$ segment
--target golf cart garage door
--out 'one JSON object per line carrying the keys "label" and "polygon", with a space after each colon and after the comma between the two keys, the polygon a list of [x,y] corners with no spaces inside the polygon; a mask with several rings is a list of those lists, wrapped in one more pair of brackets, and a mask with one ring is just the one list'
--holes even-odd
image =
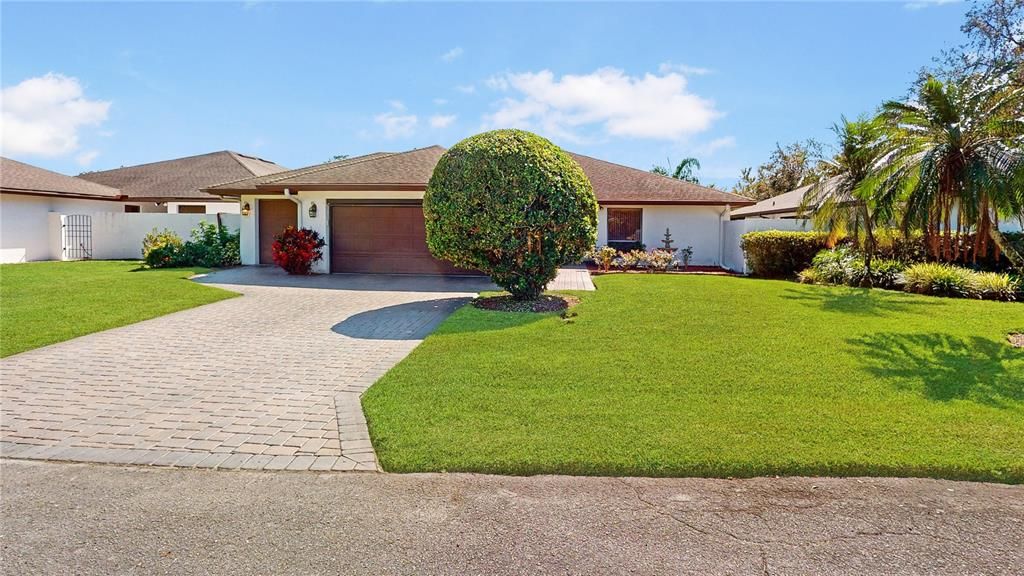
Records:
{"label": "golf cart garage door", "polygon": [[331,271],[337,273],[452,274],[474,274],[470,271],[458,269],[432,256],[426,244],[425,225],[421,204],[417,202],[386,204],[332,203],[330,207],[330,255]]}

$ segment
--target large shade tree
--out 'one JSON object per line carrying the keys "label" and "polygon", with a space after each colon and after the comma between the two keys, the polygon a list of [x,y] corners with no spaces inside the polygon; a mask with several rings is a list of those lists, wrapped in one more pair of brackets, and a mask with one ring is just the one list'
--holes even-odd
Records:
{"label": "large shade tree", "polygon": [[560,265],[580,258],[596,241],[598,207],[591,183],[577,162],[548,140],[522,130],[496,130],[467,138],[449,149],[439,160],[426,189],[423,206],[426,220],[427,242],[432,253],[460,267],[481,270],[519,300],[536,299],[555,276]]}
{"label": "large shade tree", "polygon": [[[886,124],[886,151],[867,185],[876,189],[875,200],[884,209],[902,212],[904,229],[922,229],[930,253],[935,259],[950,260],[986,257],[994,239],[997,252],[1000,241],[998,226],[1000,217],[1010,217],[1024,213],[1024,191],[1020,186],[1024,157],[1024,89],[1010,81],[1005,74],[972,75],[959,82],[944,82],[932,77],[922,83],[915,98],[906,102],[889,101],[882,106],[881,118]],[[973,246],[965,246],[959,238],[974,233]]]}

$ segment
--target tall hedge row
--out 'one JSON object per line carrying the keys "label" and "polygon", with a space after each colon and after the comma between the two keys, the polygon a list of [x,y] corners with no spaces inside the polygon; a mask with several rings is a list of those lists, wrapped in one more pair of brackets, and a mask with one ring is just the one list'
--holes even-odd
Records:
{"label": "tall hedge row", "polygon": [[819,232],[780,231],[772,230],[768,231],[749,232],[741,236],[741,245],[752,275],[762,277],[777,278],[792,277],[809,266],[817,253],[827,247],[827,235]]}

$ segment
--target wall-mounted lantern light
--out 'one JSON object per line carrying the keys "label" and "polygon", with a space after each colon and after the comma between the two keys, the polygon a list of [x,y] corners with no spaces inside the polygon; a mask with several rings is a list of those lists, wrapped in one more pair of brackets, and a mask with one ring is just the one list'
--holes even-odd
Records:
{"label": "wall-mounted lantern light", "polygon": [[317,212],[317,206],[315,203],[311,203],[308,210],[308,214],[310,218],[316,218]]}
{"label": "wall-mounted lantern light", "polygon": [[241,215],[244,216],[249,216],[251,209],[250,205],[248,202],[244,203],[243,204],[241,210]]}

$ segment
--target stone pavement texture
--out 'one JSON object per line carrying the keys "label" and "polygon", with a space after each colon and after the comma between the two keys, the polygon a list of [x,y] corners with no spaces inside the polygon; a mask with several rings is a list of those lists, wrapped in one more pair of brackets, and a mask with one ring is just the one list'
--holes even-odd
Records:
{"label": "stone pavement texture", "polygon": [[547,286],[547,290],[560,290],[593,291],[596,289],[589,272],[584,266],[567,266],[559,269],[556,278]]}
{"label": "stone pavement texture", "polygon": [[746,480],[538,477],[502,477],[460,474],[391,475],[302,473],[282,474],[107,466],[0,460],[2,574],[277,574],[284,575],[345,574],[525,574],[824,575],[1020,575],[1024,559],[1024,487],[918,479],[759,478]]}
{"label": "stone pavement texture", "polygon": [[197,280],[238,292],[243,296],[55,344],[0,360],[0,456],[16,458],[209,468],[292,470],[376,470],[378,466],[359,403],[359,395],[387,370],[407,355],[439,322],[478,291],[493,288],[486,279],[466,278],[337,275],[295,278],[267,268],[240,268],[217,272]]}

